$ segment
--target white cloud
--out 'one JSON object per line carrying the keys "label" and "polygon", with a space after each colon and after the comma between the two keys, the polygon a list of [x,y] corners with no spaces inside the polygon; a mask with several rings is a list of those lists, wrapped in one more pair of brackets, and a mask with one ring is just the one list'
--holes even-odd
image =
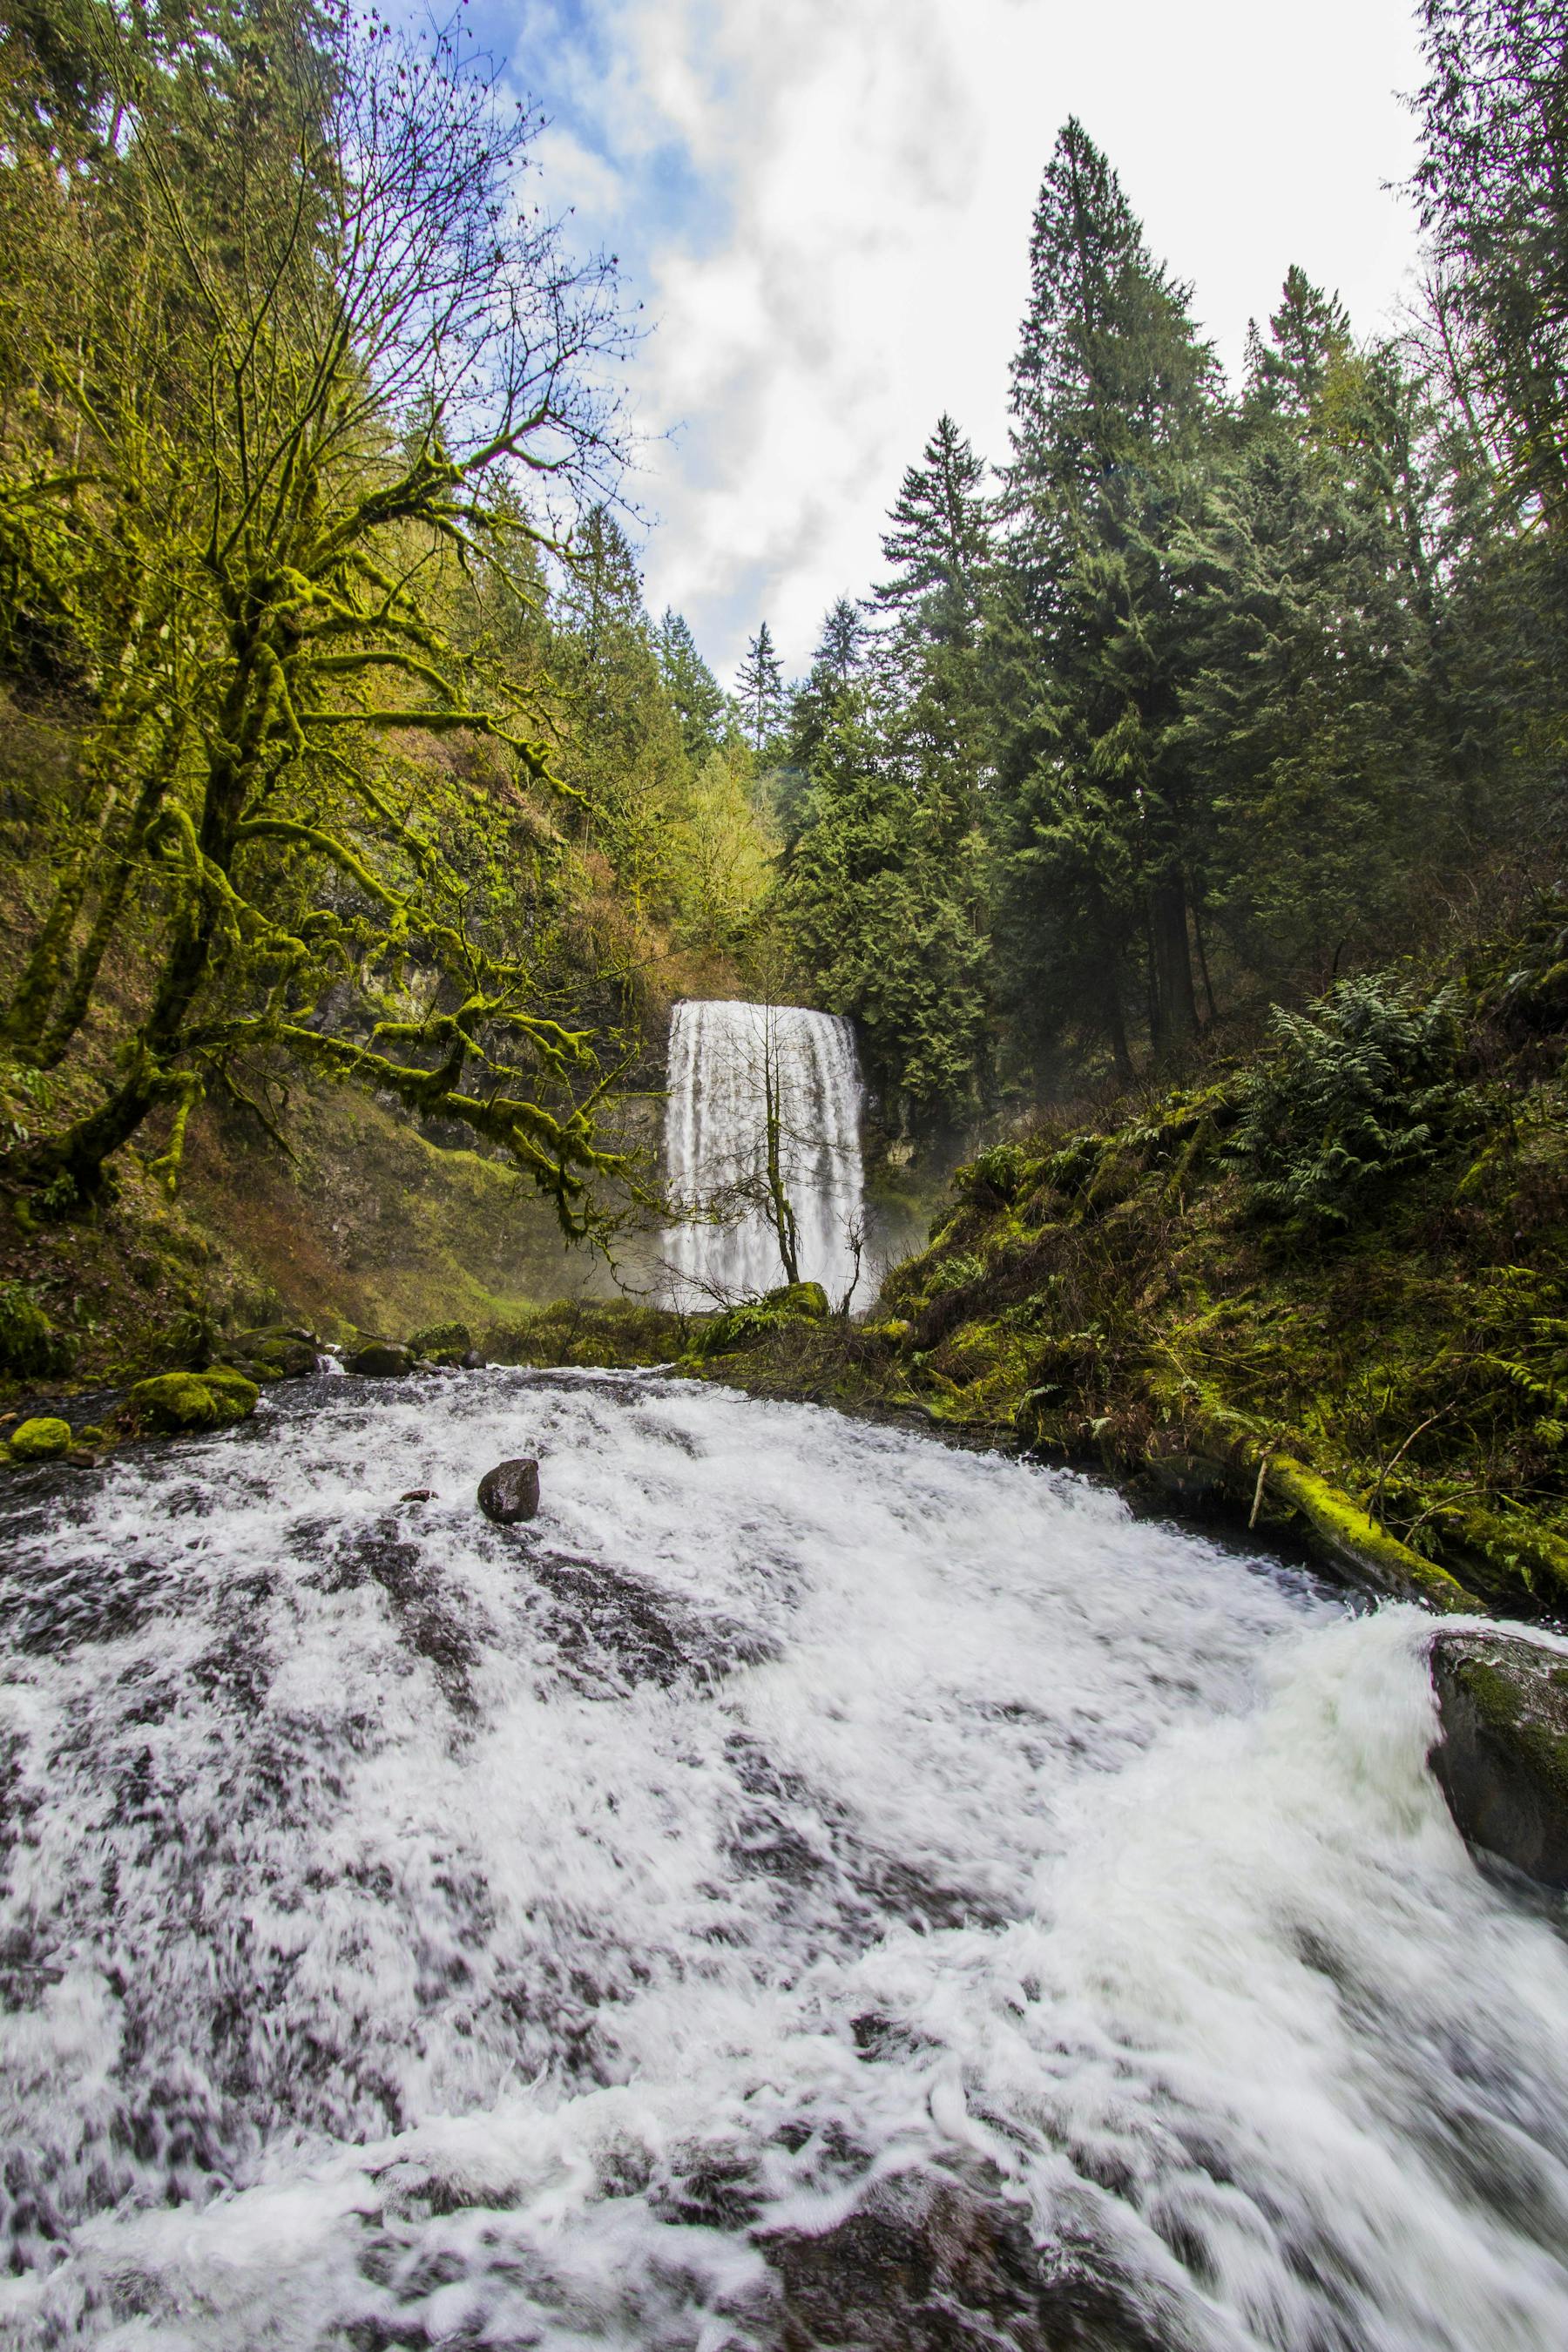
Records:
{"label": "white cloud", "polygon": [[1267,313],[1290,261],[1342,291],[1363,331],[1388,320],[1415,255],[1409,211],[1384,185],[1410,170],[1412,126],[1395,94],[1419,79],[1409,0],[1126,0],[1094,11],[1070,0],[559,0],[513,16],[515,72],[558,118],[545,143],[547,200],[577,204],[584,228],[624,253],[654,326],[630,372],[639,423],[654,439],[634,492],[658,520],[646,553],[650,603],[683,609],[718,667],[728,670],[765,614],[791,667],[803,667],[832,596],[863,590],[878,573],[880,522],[900,478],[945,406],[988,457],[1005,453],[1006,372],[1026,291],[1028,225],[1041,171],[1061,121],[1076,111],[1118,168],[1156,252],[1194,285],[1194,310],[1230,365],[1238,362],[1248,316]]}

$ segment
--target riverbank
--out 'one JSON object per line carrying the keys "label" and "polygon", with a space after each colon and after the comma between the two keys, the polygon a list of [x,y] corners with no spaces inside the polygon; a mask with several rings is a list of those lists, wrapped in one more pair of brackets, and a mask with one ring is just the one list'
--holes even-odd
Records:
{"label": "riverbank", "polygon": [[1090,1129],[1045,1120],[961,1170],[926,1250],[893,1271],[868,1323],[784,1321],[706,1367],[757,1393],[804,1396],[857,1410],[913,1412],[971,1438],[1103,1469],[1173,1507],[1307,1540],[1361,1583],[1436,1605],[1556,1621],[1568,1615],[1568,919],[1554,900],[1527,928],[1455,974],[1355,982],[1277,1026],[1263,1051]]}

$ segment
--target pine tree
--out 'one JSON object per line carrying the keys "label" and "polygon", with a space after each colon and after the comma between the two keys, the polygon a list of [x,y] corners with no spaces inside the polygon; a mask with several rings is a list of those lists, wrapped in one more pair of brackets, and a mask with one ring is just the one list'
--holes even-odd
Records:
{"label": "pine tree", "polygon": [[746,656],[737,674],[737,696],[753,748],[758,753],[775,730],[784,708],[784,673],[768,625],[764,619],[748,646]]}
{"label": "pine tree", "polygon": [[1188,318],[1189,292],[1152,259],[1114,173],[1076,120],[1066,125],[1044,177],[1031,238],[1031,296],[1013,370],[1012,456],[1003,483],[1009,529],[992,645],[1002,679],[1002,824],[1008,968],[1038,1015],[1052,971],[1073,971],[1078,1018],[1094,1007],[1120,1067],[1128,1062],[1123,1008],[1142,963],[1151,1042],[1157,1055],[1182,1045],[1198,1021],[1189,927],[1194,840],[1193,779],[1172,739],[1184,623],[1174,595],[1169,555],[1194,498],[1215,379],[1213,356]]}
{"label": "pine tree", "polygon": [[1283,284],[1279,307],[1270,317],[1268,339],[1262,337],[1255,320],[1248,325],[1247,393],[1248,405],[1280,413],[1300,421],[1310,418],[1320,407],[1331,369],[1347,355],[1351,343],[1350,319],[1337,294],[1328,295],[1310,282],[1300,268],[1292,264]]}
{"label": "pine tree", "polygon": [[1422,0],[1428,79],[1418,99],[1424,149],[1415,183],[1422,216],[1473,363],[1479,394],[1500,431],[1517,497],[1536,501],[1554,533],[1568,523],[1568,18],[1560,0]]}
{"label": "pine tree", "polygon": [[681,615],[667,608],[657,633],[656,646],[666,687],[680,720],[688,755],[698,763],[719,748],[724,737],[725,697],[700,652],[689,626]]}
{"label": "pine tree", "polygon": [[944,413],[925,446],[920,464],[907,467],[881,542],[883,558],[894,575],[873,592],[879,606],[907,620],[918,613],[923,632],[946,643],[971,645],[977,628],[984,578],[992,552],[992,513],[984,490],[985,468],[950,415]]}

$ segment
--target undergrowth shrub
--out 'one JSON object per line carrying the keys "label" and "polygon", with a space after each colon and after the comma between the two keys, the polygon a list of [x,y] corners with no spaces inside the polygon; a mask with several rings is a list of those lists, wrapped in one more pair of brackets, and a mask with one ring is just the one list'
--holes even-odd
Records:
{"label": "undergrowth shrub", "polygon": [[58,1333],[29,1290],[18,1282],[0,1283],[0,1375],[21,1378],[41,1377],[69,1370],[73,1352],[70,1343]]}
{"label": "undergrowth shrub", "polygon": [[1227,1148],[1243,1170],[1248,1212],[1301,1237],[1322,1238],[1348,1227],[1359,1211],[1434,1160],[1450,1139],[1473,1122],[1477,1105],[1456,1074],[1461,992],[1451,985],[1424,1002],[1389,975],[1375,973],[1342,982],[1310,1013],[1274,1012],[1274,1049],[1244,1087],[1239,1124]]}

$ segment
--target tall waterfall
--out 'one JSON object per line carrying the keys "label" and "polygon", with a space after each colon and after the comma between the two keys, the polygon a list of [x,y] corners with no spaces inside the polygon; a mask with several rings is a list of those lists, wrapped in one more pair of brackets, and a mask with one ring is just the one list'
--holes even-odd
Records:
{"label": "tall waterfall", "polygon": [[785,1279],[777,1237],[761,1202],[766,1171],[768,1082],[771,1076],[777,1109],[782,1174],[798,1227],[800,1276],[821,1282],[836,1305],[855,1277],[851,1236],[858,1228],[863,1201],[859,1129],[861,1090],[852,1028],[847,1019],[813,1010],[742,1003],[690,1001],[676,1005],[669,1041],[666,1164],[672,1199],[721,1219],[677,1225],[665,1237],[678,1304],[710,1304],[714,1298],[759,1294]]}

